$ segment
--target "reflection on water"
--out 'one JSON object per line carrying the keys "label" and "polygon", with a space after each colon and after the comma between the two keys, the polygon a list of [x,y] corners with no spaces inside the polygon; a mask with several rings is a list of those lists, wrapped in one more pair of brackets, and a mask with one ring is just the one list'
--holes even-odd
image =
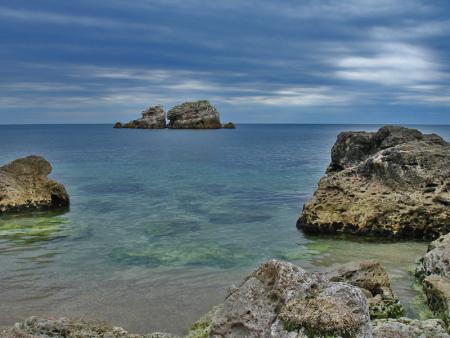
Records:
{"label": "reflection on water", "polygon": [[[408,271],[416,259],[426,251],[426,243],[414,242],[381,243],[341,238],[307,238],[294,226],[301,206],[314,190],[329,161],[331,147],[339,131],[346,130],[376,129],[378,126],[242,125],[232,132],[224,130],[194,132],[165,130],[157,132],[113,129],[109,126],[0,126],[0,164],[33,153],[44,155],[54,166],[53,177],[65,185],[71,197],[71,210],[64,214],[39,213],[16,217],[0,217],[0,328],[31,315],[81,316],[110,322],[135,332],[168,331],[179,334],[200,315],[222,300],[229,286],[238,282],[262,261],[274,258],[292,261],[309,270],[315,270],[338,263],[372,258],[380,260],[391,274],[394,286],[410,315],[417,316],[420,309],[413,303],[417,295]],[[427,127],[422,127],[450,139],[450,127]]]}

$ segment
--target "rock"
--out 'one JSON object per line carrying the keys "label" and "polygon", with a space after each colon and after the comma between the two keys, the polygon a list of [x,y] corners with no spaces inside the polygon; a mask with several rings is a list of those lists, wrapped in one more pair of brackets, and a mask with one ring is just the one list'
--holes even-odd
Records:
{"label": "rock", "polygon": [[233,122],[229,122],[223,125],[224,130],[225,129],[234,129],[236,128],[234,123]]}
{"label": "rock", "polygon": [[428,305],[431,311],[436,315],[443,319],[445,322],[450,323],[450,311],[449,313],[450,305],[450,280],[446,277],[441,276],[437,275],[430,275],[425,278],[423,282],[423,286],[427,299]]}
{"label": "rock", "polygon": [[117,122],[115,123],[113,128],[119,129],[122,128],[122,123],[121,122]]}
{"label": "rock", "polygon": [[394,237],[435,238],[442,234],[446,234],[450,229],[450,163],[450,144],[435,134],[425,135],[414,129],[393,126],[385,126],[374,133],[362,132],[346,132],[339,134],[332,151],[332,160],[327,170],[327,174],[320,181],[312,199],[304,205],[302,213],[297,223],[297,227],[308,233],[337,233],[370,234]]}
{"label": "rock", "polygon": [[169,111],[167,116],[169,120],[168,128],[177,129],[216,129],[221,128],[220,117],[219,112],[208,102],[210,101],[202,100],[204,101],[188,102],[176,106]]}
{"label": "rock", "polygon": [[349,284],[328,282],[320,274],[316,275],[307,272],[292,264],[273,260],[262,264],[258,269],[248,276],[242,284],[231,292],[222,305],[213,316],[209,337],[304,337],[313,333],[341,335],[348,337],[363,337],[370,336],[370,321],[367,300],[360,289]]}
{"label": "rock", "polygon": [[295,298],[289,301],[281,310],[278,317],[288,331],[298,331],[302,330],[309,337],[333,336],[352,337],[367,337],[371,332],[367,301],[361,290],[345,283],[331,283],[323,288],[315,290],[311,290],[305,295],[299,295]]}
{"label": "rock", "polygon": [[450,336],[445,329],[444,323],[438,319],[430,319],[422,321],[405,318],[398,319],[380,319],[372,321],[372,332],[374,338],[441,338],[449,338]]}
{"label": "rock", "polygon": [[0,334],[0,338],[10,338],[14,337],[33,338],[48,338],[52,337],[81,338],[87,337],[94,338],[178,338],[170,334],[162,333],[155,333],[144,335],[130,334],[121,327],[114,327],[107,324],[76,319],[64,318],[47,318],[31,317],[20,323],[18,323],[10,330]]}
{"label": "rock", "polygon": [[324,277],[333,282],[345,282],[360,288],[368,298],[369,310],[371,319],[382,318],[399,318],[404,312],[403,308],[391,287],[390,279],[386,271],[380,263],[372,260],[356,263],[348,263],[337,267],[324,273]]}
{"label": "rock", "polygon": [[166,127],[166,118],[164,110],[161,106],[153,106],[155,107],[150,107],[146,110],[142,112],[142,117],[139,119],[131,121],[122,126],[124,128],[147,129],[162,129]]}
{"label": "rock", "polygon": [[428,252],[421,258],[419,263],[417,267],[415,275],[419,280],[423,280],[427,276],[434,274],[446,277],[450,279],[450,234],[447,234],[430,243],[428,247]]}
{"label": "rock", "polygon": [[69,207],[69,197],[63,185],[46,177],[51,173],[52,169],[51,164],[42,157],[33,155],[15,160],[8,164],[0,167],[0,214],[5,213],[21,212],[28,210],[38,210],[61,209]]}

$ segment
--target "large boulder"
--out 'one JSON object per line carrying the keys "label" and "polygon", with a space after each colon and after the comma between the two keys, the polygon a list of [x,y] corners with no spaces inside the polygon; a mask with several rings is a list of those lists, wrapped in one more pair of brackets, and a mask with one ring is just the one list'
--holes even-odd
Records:
{"label": "large boulder", "polygon": [[330,335],[350,337],[370,337],[370,320],[367,302],[362,290],[347,283],[337,283],[329,282],[320,275],[309,273],[292,264],[273,260],[262,264],[258,269],[248,276],[240,286],[232,290],[230,294],[212,317],[209,332],[209,337],[302,337],[318,335]]}
{"label": "large boulder", "polygon": [[429,307],[433,312],[436,315],[445,320],[447,324],[450,324],[450,234],[447,234],[430,243],[429,246],[428,251],[420,260],[416,270],[416,276],[422,283]]}
{"label": "large boulder", "polygon": [[216,108],[211,105],[209,101],[203,100],[202,101],[188,102],[175,106],[169,111],[167,116],[169,120],[168,128],[177,129],[216,129],[221,128],[220,115]]}
{"label": "large boulder", "polygon": [[131,121],[123,125],[118,126],[116,122],[115,128],[124,128],[147,129],[162,129],[166,127],[166,118],[164,109],[160,106],[149,107],[149,108],[142,112],[142,117],[139,119]]}
{"label": "large boulder", "polygon": [[374,133],[362,132],[346,132],[339,134],[332,151],[332,160],[327,170],[327,174],[320,181],[312,199],[304,205],[302,213],[296,226],[308,233],[342,233],[383,235],[393,237],[435,238],[450,231],[450,144],[435,134],[426,135],[414,129],[395,126],[385,126]]}
{"label": "large boulder", "polygon": [[6,165],[0,167],[0,214],[4,213],[19,212],[30,210],[38,210],[63,209],[69,207],[69,197],[63,185],[55,181],[48,178],[52,170],[50,163],[40,156],[28,156],[28,157],[17,159]]}
{"label": "large boulder", "polygon": [[61,337],[70,338],[83,338],[85,337],[96,338],[177,338],[171,334],[161,333],[155,333],[144,335],[130,334],[121,327],[111,326],[107,324],[78,319],[66,318],[47,318],[31,317],[20,323],[16,323],[13,328],[0,334],[0,338],[10,338],[14,337],[33,338]]}
{"label": "large boulder", "polygon": [[422,280],[427,276],[434,274],[450,278],[450,234],[448,234],[438,238],[438,239],[434,241],[429,244],[427,253],[421,258],[416,270],[416,277]]}
{"label": "large boulder", "polygon": [[383,266],[379,262],[372,260],[366,261],[349,263],[335,267],[324,273],[324,277],[333,282],[345,282],[360,288],[368,298],[369,310],[371,319],[382,318],[399,318],[404,312],[403,308],[391,287],[390,278]]}
{"label": "large boulder", "polygon": [[379,319],[372,322],[372,330],[374,338],[441,338],[450,338],[450,336],[445,329],[445,325],[441,319],[416,320],[407,318],[401,318],[399,319]]}

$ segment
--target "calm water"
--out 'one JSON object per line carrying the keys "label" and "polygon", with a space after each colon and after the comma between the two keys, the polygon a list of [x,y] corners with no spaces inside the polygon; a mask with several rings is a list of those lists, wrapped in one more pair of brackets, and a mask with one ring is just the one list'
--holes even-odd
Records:
{"label": "calm water", "polygon": [[[222,300],[228,286],[237,282],[260,262],[272,258],[294,261],[308,269],[315,270],[336,263],[369,258],[379,258],[389,270],[396,290],[406,305],[409,315],[415,316],[419,311],[413,300],[417,295],[408,272],[414,262],[426,249],[426,243],[410,242],[380,243],[327,238],[307,238],[294,226],[303,202],[311,196],[329,161],[331,147],[338,132],[345,130],[374,130],[378,126],[312,125],[239,125],[236,130],[182,131],[115,130],[108,125],[42,125],[38,126],[0,126],[0,164],[30,154],[41,154],[54,165],[53,178],[65,184],[72,201],[70,212],[60,214],[43,213],[19,217],[0,217],[0,328],[29,315],[68,315],[108,321],[134,332],[162,330],[180,333],[197,317]],[[436,132],[450,140],[450,126],[419,126],[425,132]]]}

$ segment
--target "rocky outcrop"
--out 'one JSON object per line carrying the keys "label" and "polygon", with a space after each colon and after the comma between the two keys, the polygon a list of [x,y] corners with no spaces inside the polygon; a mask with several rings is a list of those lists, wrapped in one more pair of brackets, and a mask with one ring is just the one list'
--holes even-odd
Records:
{"label": "rocky outcrop", "polygon": [[48,178],[52,170],[50,163],[40,156],[28,156],[28,157],[17,159],[6,165],[0,167],[0,214],[5,213],[21,212],[28,210],[38,210],[63,209],[69,207],[69,197],[63,185],[55,181]]}
{"label": "rocky outcrop", "polygon": [[223,125],[224,130],[225,129],[234,129],[236,128],[234,123],[233,122],[229,122]]}
{"label": "rocky outcrop", "polygon": [[[147,129],[162,129],[166,127],[166,118],[164,110],[161,106],[153,106],[155,107],[150,107],[146,110],[142,112],[142,117],[139,119],[131,121],[121,126],[123,128]],[[119,128],[121,127],[116,127]]]}
{"label": "rocky outcrop", "polygon": [[370,335],[370,323],[369,312],[366,298],[360,289],[349,284],[329,282],[319,275],[311,274],[292,264],[276,261],[270,261],[263,264],[255,271],[237,288],[233,289],[222,305],[213,316],[210,331],[210,337],[302,337],[306,335],[332,335],[350,337],[365,337]]}
{"label": "rocky outcrop", "polygon": [[434,274],[450,278],[450,234],[448,234],[438,238],[438,239],[434,241],[429,244],[427,253],[421,258],[416,270],[416,277],[422,280],[427,276]]}
{"label": "rocky outcrop", "polygon": [[324,273],[324,277],[333,282],[345,282],[358,287],[362,289],[368,300],[370,315],[371,319],[384,318],[399,318],[404,312],[403,308],[391,287],[390,279],[386,271],[380,263],[372,260],[360,262],[344,264]]}
{"label": "rocky outcrop", "polygon": [[399,319],[380,319],[372,322],[372,332],[374,338],[416,338],[420,337],[427,338],[449,338],[450,336],[445,329],[445,326],[442,320],[437,319],[419,320],[415,320],[407,318],[401,318]]}
{"label": "rocky outcrop", "polygon": [[210,101],[202,100],[204,101],[188,102],[176,106],[169,111],[167,116],[169,120],[168,128],[177,129],[216,129],[221,128],[220,117],[219,112],[208,102]]}
{"label": "rocky outcrop", "polygon": [[392,126],[385,126],[374,133],[364,132],[346,132],[339,134],[336,142],[332,149],[331,162],[327,170],[327,175],[322,178],[312,199],[304,205],[302,213],[296,226],[308,233],[338,233],[371,234],[395,237],[436,238],[441,234],[446,234],[450,229],[450,144],[435,134],[426,135],[414,129]]}
{"label": "rocky outcrop", "polygon": [[122,123],[120,122],[116,122],[113,127],[114,128],[118,129],[122,128]]}
{"label": "rocky outcrop", "polygon": [[447,324],[450,324],[450,234],[447,234],[430,243],[427,253],[420,260],[416,270],[416,276],[422,283],[429,307],[435,315],[445,320]]}
{"label": "rocky outcrop", "polygon": [[69,338],[80,338],[84,337],[95,338],[176,338],[175,336],[163,333],[155,333],[143,335],[130,334],[120,327],[113,327],[107,324],[75,319],[63,318],[48,318],[30,317],[21,323],[17,323],[12,329],[0,334],[0,338],[11,338],[15,337],[32,338],[60,337]]}

